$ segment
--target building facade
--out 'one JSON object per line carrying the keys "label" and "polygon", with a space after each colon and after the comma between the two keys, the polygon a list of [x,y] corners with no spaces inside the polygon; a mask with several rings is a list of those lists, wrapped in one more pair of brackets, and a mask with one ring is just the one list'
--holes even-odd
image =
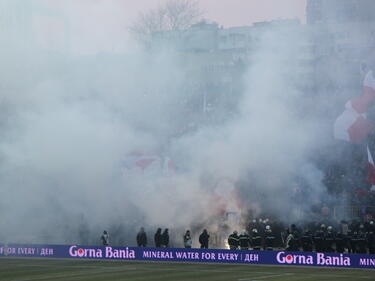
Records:
{"label": "building facade", "polygon": [[317,92],[328,94],[335,96],[344,103],[348,98],[361,94],[362,80],[372,51],[375,47],[375,12],[375,1],[367,0],[308,0],[306,10],[307,22],[315,47],[315,65],[314,78]]}
{"label": "building facade", "polygon": [[360,22],[370,22],[375,20],[375,1],[369,0],[307,0],[307,11],[306,9],[307,22],[308,24],[323,23],[337,23]]}

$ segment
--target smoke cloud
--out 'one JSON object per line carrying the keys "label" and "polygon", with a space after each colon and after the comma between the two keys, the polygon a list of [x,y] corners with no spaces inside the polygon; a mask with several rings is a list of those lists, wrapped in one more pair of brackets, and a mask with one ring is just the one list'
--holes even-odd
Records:
{"label": "smoke cloud", "polygon": [[[249,208],[255,216],[261,213],[277,215],[283,220],[298,219],[326,192],[322,182],[323,174],[314,160],[317,152],[327,141],[328,137],[321,137],[331,128],[322,116],[316,117],[311,113],[320,103],[311,104],[300,86],[312,77],[300,75],[299,58],[307,53],[301,51],[299,42],[308,42],[308,35],[296,31],[294,27],[284,27],[262,32],[253,53],[250,65],[242,78],[244,89],[243,94],[232,97],[233,111],[214,111],[217,122],[207,123],[211,113],[203,107],[204,95],[194,88],[201,78],[188,76],[191,70],[183,54],[166,49],[150,52],[135,49],[129,40],[127,51],[121,54],[108,52],[85,55],[56,50],[48,51],[37,46],[21,45],[18,40],[9,42],[0,50],[2,63],[0,67],[1,98],[0,183],[0,236],[3,241],[13,242],[66,243],[98,243],[100,233],[105,229],[109,231],[113,243],[133,245],[136,231],[143,225],[150,235],[158,226],[173,229],[176,236],[180,237],[183,229],[209,227],[211,231],[215,231],[225,210],[245,215]],[[140,155],[154,155],[159,162],[151,170],[135,168],[133,160]],[[168,163],[175,168],[165,169]]]}

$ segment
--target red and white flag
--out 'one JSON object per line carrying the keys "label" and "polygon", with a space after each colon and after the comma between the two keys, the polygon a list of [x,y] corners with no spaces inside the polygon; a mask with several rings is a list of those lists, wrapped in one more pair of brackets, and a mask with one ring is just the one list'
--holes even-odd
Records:
{"label": "red and white flag", "polygon": [[368,176],[367,180],[374,186],[375,186],[375,167],[374,162],[372,156],[368,147],[367,146],[368,160]]}
{"label": "red and white flag", "polygon": [[[352,99],[346,103],[344,112],[336,119],[334,126],[334,135],[335,139],[345,140],[354,143],[362,143],[367,137],[370,132],[374,129],[374,125],[366,119],[366,115],[369,104],[375,99],[375,79],[373,71],[369,71],[366,76],[363,84],[364,90],[362,96]],[[375,165],[372,156],[368,147],[367,146],[368,162],[368,181],[375,187]]]}
{"label": "red and white flag", "polygon": [[334,138],[342,140],[349,141],[353,143],[362,143],[366,138],[370,132],[374,129],[374,125],[366,119],[366,115],[368,106],[375,98],[375,79],[372,71],[369,71],[364,80],[364,91],[362,96],[352,99],[346,103],[344,112],[336,119],[334,126]]}

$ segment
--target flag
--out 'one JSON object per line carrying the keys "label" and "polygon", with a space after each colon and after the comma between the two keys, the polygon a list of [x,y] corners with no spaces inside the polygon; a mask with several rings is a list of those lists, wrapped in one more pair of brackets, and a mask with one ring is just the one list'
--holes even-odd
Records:
{"label": "flag", "polygon": [[374,125],[366,119],[366,115],[368,106],[375,98],[375,79],[372,71],[369,71],[366,76],[363,84],[364,90],[362,96],[352,99],[346,103],[344,112],[336,119],[334,126],[334,135],[335,139],[343,140],[358,144],[363,142],[371,131],[374,129]]}
{"label": "flag", "polygon": [[[374,128],[374,125],[366,119],[366,115],[369,105],[375,98],[375,79],[372,71],[369,71],[365,77],[363,84],[363,92],[362,96],[352,99],[346,103],[344,112],[336,119],[334,126],[334,135],[335,139],[343,140],[358,144],[363,142]],[[367,180],[375,187],[375,165],[370,151],[367,145],[368,163],[368,176]]]}
{"label": "flag", "polygon": [[367,145],[368,161],[368,179],[367,177],[368,182],[375,186],[375,167],[374,162],[370,151]]}
{"label": "flag", "polygon": [[336,120],[334,126],[334,135],[335,139],[347,141],[354,143],[361,143],[366,138],[373,128],[373,124],[366,119],[366,113],[359,113],[353,106],[353,100],[346,103],[345,110]]}

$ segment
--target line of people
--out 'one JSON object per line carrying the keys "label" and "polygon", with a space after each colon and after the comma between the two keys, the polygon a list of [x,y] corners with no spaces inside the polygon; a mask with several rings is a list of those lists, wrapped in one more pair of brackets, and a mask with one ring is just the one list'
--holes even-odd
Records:
{"label": "line of people", "polygon": [[[353,224],[349,226],[347,222],[343,222],[338,226],[336,231],[334,227],[323,224],[317,227],[307,227],[302,232],[294,223],[288,228],[285,234],[276,231],[276,236],[269,225],[259,228],[252,228],[249,235],[245,229],[240,234],[236,231],[229,235],[227,242],[230,249],[234,250],[238,249],[245,250],[253,249],[254,250],[272,250],[285,248],[286,251],[325,252],[375,254],[375,225],[373,220],[366,224]],[[169,230],[158,228],[154,236],[154,247],[170,247]],[[147,247],[148,243],[147,234],[142,226],[136,237],[138,247]],[[205,228],[199,237],[200,248],[208,248],[210,236]],[[182,237],[184,248],[192,248],[193,244],[193,240],[190,230],[187,230]],[[109,235],[107,231],[104,231],[101,237],[102,246],[109,246]]]}
{"label": "line of people", "polygon": [[237,231],[235,231],[229,235],[228,240],[229,249],[234,250],[238,249],[245,250],[250,250],[248,249],[259,250],[263,249],[266,250],[273,250],[275,245],[274,246],[275,237],[270,226],[267,224],[263,237],[261,236],[256,228],[252,229],[250,236],[244,229],[239,236]]}
{"label": "line of people", "polygon": [[[167,227],[162,233],[162,229],[159,227],[154,235],[154,246],[159,248],[160,247],[169,247],[169,241],[170,243],[169,234],[169,230]],[[140,230],[136,235],[137,247],[147,247],[148,243],[147,234],[142,226]],[[205,228],[199,237],[200,248],[208,248],[210,235],[208,233]],[[185,248],[191,248],[193,241],[191,235],[190,230],[187,230],[183,237],[183,243]],[[109,246],[109,234],[105,229],[100,237],[102,246]]]}
{"label": "line of people", "polygon": [[[169,238],[168,229],[165,229],[163,233],[161,233],[161,229],[159,227],[158,229],[154,236],[155,247],[169,247]],[[199,238],[200,248],[206,248],[207,250],[209,243],[209,239],[210,235],[208,233],[206,229],[205,228],[201,234],[200,234]],[[191,235],[190,230],[187,230],[185,234],[183,236],[183,243],[185,248],[190,248],[192,247],[192,243],[193,241]],[[138,242],[138,246],[145,247],[147,246],[140,245]],[[138,234],[137,236],[137,243],[138,241]]]}
{"label": "line of people", "polygon": [[[204,248],[207,249],[209,245],[209,240],[210,236],[205,228],[201,234],[200,234],[199,238],[200,248]],[[191,248],[192,246],[192,239],[191,235],[190,230],[187,230],[183,237],[184,247],[187,248]]]}
{"label": "line of people", "polygon": [[371,254],[375,254],[375,227],[372,221],[368,230],[367,231],[362,223],[358,229],[348,229],[345,231],[337,231],[331,226],[326,227],[326,224],[321,224],[320,228],[313,232],[308,229],[301,234],[295,225],[292,225],[290,230],[288,232],[286,240],[286,250],[291,251],[300,251],[300,250],[309,252],[313,251],[320,252],[355,253],[364,254],[368,253]]}

